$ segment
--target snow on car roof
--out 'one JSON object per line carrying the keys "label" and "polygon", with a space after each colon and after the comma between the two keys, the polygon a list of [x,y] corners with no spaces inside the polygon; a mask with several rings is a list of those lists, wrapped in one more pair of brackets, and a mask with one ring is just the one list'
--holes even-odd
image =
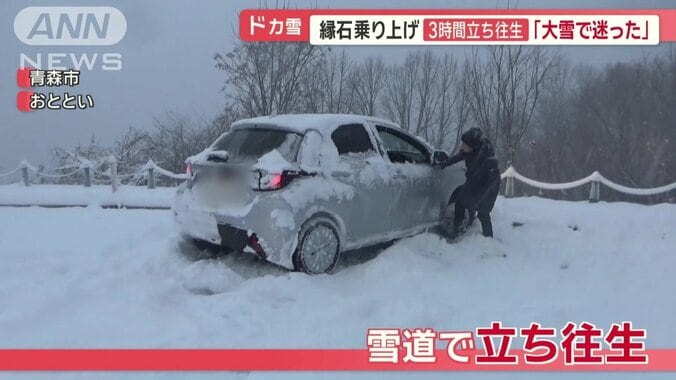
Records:
{"label": "snow on car roof", "polygon": [[337,127],[341,125],[353,123],[362,123],[365,121],[381,124],[390,127],[399,128],[396,124],[387,120],[369,116],[346,114],[283,114],[279,115],[264,116],[239,120],[232,125],[233,128],[239,127],[260,125],[261,126],[277,126],[303,133],[309,129],[316,129],[320,131],[326,131],[330,132]]}

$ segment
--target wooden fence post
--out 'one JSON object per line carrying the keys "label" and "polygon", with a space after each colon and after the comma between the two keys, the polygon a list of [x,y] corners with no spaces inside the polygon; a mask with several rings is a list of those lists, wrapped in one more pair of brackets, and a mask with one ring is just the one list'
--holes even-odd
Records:
{"label": "wooden fence post", "polygon": [[117,160],[115,156],[111,155],[109,160],[110,166],[111,185],[112,189],[113,192],[117,192],[118,188],[117,167]]}
{"label": "wooden fence post", "polygon": [[22,176],[22,180],[25,186],[29,186],[30,185],[29,181],[28,170],[28,166],[25,161],[22,161],[20,165],[21,169]]}
{"label": "wooden fence post", "polygon": [[505,196],[506,198],[510,198],[514,197],[514,178],[510,176],[508,176],[507,178],[506,176],[505,191]]}
{"label": "wooden fence post", "polygon": [[87,187],[91,187],[91,169],[89,165],[85,165],[83,168],[84,172],[84,186]]}
{"label": "wooden fence post", "polygon": [[600,182],[595,180],[591,182],[590,197],[589,199],[590,203],[595,203],[599,202],[600,198]]}
{"label": "wooden fence post", "polygon": [[515,196],[514,186],[514,177],[515,175],[514,170],[510,165],[507,169],[502,175],[502,176],[505,180],[505,197],[507,198],[511,198]]}
{"label": "wooden fence post", "polygon": [[601,177],[600,173],[599,173],[595,171],[592,175],[591,181],[589,202],[591,203],[595,203],[599,202],[600,198],[600,177]]}
{"label": "wooden fence post", "polygon": [[154,168],[152,167],[148,167],[148,180],[147,185],[148,189],[154,189],[155,187],[155,181]]}

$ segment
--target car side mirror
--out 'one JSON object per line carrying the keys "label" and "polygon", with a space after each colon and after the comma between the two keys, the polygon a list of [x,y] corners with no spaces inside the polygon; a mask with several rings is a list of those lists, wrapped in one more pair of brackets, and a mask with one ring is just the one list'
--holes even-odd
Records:
{"label": "car side mirror", "polygon": [[447,153],[443,151],[434,151],[432,160],[434,165],[443,165],[448,161],[449,157]]}

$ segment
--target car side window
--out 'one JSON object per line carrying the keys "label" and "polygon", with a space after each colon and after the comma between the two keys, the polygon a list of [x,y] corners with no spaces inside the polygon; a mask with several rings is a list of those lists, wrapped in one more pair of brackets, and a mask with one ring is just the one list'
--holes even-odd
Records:
{"label": "car side window", "polygon": [[331,137],[338,151],[339,155],[343,156],[350,155],[369,155],[376,152],[371,141],[368,133],[362,124],[348,124],[340,126],[332,133]]}
{"label": "car side window", "polygon": [[419,142],[407,135],[391,128],[380,126],[376,126],[378,133],[391,162],[396,163],[405,163],[430,164],[430,155],[428,150]]}

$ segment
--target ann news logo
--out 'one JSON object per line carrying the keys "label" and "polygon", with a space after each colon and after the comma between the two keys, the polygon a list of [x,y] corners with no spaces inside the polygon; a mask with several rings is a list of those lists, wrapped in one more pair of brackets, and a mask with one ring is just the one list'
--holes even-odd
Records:
{"label": "ann news logo", "polygon": [[[127,22],[123,13],[114,7],[102,6],[83,7],[77,6],[65,6],[61,7],[28,7],[21,10],[16,16],[14,22],[14,31],[17,38],[24,44],[34,46],[112,46],[121,41],[126,34]],[[77,70],[93,70],[97,68],[106,71],[117,71],[122,69],[122,54],[115,52],[100,52],[86,53],[66,52],[62,50],[57,52],[20,53],[19,62],[19,68],[31,67],[46,70],[64,70],[71,67]]]}
{"label": "ann news logo", "polygon": [[18,39],[25,44],[33,45],[113,45],[120,41],[126,33],[127,25],[126,18],[118,9],[111,7],[26,7],[17,14],[14,23],[14,31]]}

